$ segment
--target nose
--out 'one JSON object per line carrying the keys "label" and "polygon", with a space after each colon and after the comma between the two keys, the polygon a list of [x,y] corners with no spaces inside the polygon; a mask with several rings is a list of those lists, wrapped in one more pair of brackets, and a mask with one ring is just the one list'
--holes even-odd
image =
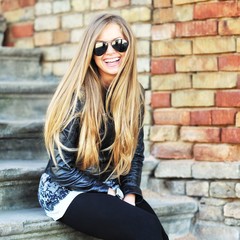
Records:
{"label": "nose", "polygon": [[116,51],[109,42],[108,47],[106,53],[106,54],[110,54],[115,52]]}

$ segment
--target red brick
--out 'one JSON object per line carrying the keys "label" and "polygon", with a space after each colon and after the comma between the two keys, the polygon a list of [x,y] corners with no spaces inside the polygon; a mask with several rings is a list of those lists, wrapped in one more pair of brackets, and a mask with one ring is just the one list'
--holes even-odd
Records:
{"label": "red brick", "polygon": [[223,128],[222,130],[221,139],[223,143],[227,143],[238,144],[240,143],[240,128],[230,127],[228,128]]}
{"label": "red brick", "polygon": [[216,143],[220,142],[220,128],[214,127],[182,127],[180,133],[181,139],[182,141],[195,142],[212,143]]}
{"label": "red brick", "polygon": [[173,23],[169,23],[167,24],[157,25],[153,25],[152,28],[152,40],[158,40],[171,39],[175,37],[175,24]]}
{"label": "red brick", "polygon": [[217,110],[212,110],[212,124],[215,125],[234,125],[235,121],[235,117],[237,110],[233,109],[215,109]]}
{"label": "red brick", "polygon": [[212,110],[200,110],[198,111],[192,111],[190,114],[190,124],[193,125],[210,125],[212,124],[211,111]]}
{"label": "red brick", "polygon": [[158,109],[153,111],[153,119],[155,124],[158,125],[189,125],[190,123],[190,112],[186,110],[182,109]]}
{"label": "red brick", "polygon": [[196,4],[194,8],[194,19],[207,19],[211,18],[230,17],[239,16],[239,10],[237,4],[237,2],[227,1],[225,2],[214,2],[208,3]]}
{"label": "red brick", "polygon": [[239,146],[235,145],[219,144],[195,144],[193,150],[193,152],[195,160],[208,161],[234,161],[239,160]]}
{"label": "red brick", "polygon": [[218,91],[216,94],[216,106],[221,107],[240,107],[240,90],[233,90],[231,91]]}
{"label": "red brick", "polygon": [[3,12],[15,10],[19,8],[20,8],[20,6],[18,0],[2,0],[1,4],[2,10]]}
{"label": "red brick", "polygon": [[151,104],[152,108],[159,108],[170,107],[171,105],[170,100],[171,102],[171,94],[166,92],[162,93],[163,92],[153,92],[151,96]]}
{"label": "red brick", "polygon": [[26,23],[28,24],[15,25],[11,28],[11,32],[13,37],[16,38],[21,38],[33,36],[33,30],[34,32],[33,25],[32,23]]}
{"label": "red brick", "polygon": [[240,71],[240,55],[224,55],[226,56],[222,56],[218,57],[218,60],[219,70],[226,71]]}
{"label": "red brick", "polygon": [[151,64],[151,70],[152,74],[166,74],[175,73],[175,59],[152,59]]}
{"label": "red brick", "polygon": [[201,36],[217,35],[217,21],[213,20],[208,20],[206,21],[200,21],[186,22],[182,22],[176,23],[176,36],[179,37]]}
{"label": "red brick", "polygon": [[158,158],[165,159],[191,159],[192,157],[192,145],[191,143],[175,142],[167,142],[163,143],[154,143],[151,150],[151,154],[156,157]]}
{"label": "red brick", "polygon": [[35,5],[36,1],[37,0],[19,0],[19,3],[21,7],[26,7]]}

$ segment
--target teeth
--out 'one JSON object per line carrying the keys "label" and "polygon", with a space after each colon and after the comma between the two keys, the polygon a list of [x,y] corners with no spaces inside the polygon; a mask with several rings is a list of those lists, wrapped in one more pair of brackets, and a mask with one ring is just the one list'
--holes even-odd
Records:
{"label": "teeth", "polygon": [[119,58],[112,58],[114,59],[108,59],[104,61],[107,63],[111,63],[119,60]]}

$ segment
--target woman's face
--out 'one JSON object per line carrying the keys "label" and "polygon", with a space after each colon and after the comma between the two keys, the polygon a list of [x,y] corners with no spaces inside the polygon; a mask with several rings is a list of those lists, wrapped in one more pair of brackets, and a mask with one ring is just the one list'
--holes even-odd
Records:
{"label": "woman's face", "polygon": [[108,46],[106,52],[102,55],[100,56],[94,55],[94,60],[98,68],[101,78],[101,80],[104,86],[108,87],[111,83],[114,78],[117,74],[124,59],[125,55],[126,52],[119,52],[114,49],[111,44],[113,40],[121,38],[121,39],[125,39],[121,30],[119,26],[115,23],[111,23],[106,26],[98,37],[96,42],[108,42]]}

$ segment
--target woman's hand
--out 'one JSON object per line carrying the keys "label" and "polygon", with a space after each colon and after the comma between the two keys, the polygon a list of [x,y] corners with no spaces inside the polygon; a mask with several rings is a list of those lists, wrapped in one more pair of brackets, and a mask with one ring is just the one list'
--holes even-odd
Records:
{"label": "woman's hand", "polygon": [[124,201],[134,206],[135,206],[135,197],[136,199],[135,194],[128,194],[124,197],[123,201]]}

